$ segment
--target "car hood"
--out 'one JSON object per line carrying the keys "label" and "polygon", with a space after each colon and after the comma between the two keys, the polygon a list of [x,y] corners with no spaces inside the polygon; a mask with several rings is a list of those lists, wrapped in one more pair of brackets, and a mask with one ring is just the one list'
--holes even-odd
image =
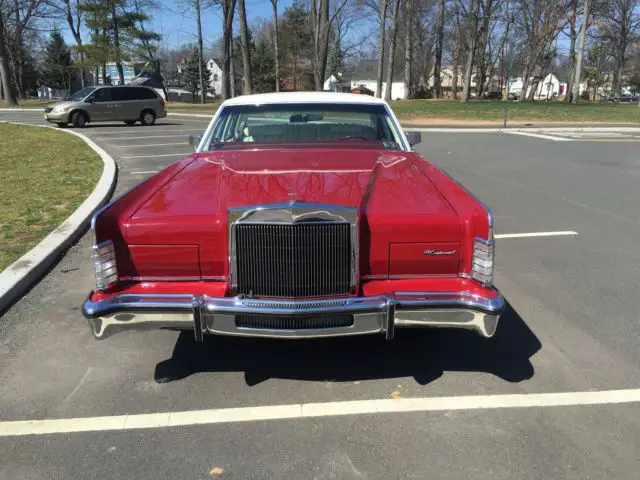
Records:
{"label": "car hood", "polygon": [[327,149],[303,149],[273,150],[266,149],[206,153],[197,155],[195,160],[166,183],[135,212],[130,223],[192,217],[209,216],[224,219],[229,208],[291,201],[330,204],[359,207],[363,213],[373,210],[378,214],[399,212],[426,215],[451,215],[455,213],[448,202],[420,167],[424,161],[414,153],[356,149],[333,150]]}
{"label": "car hood", "polygon": [[46,105],[46,108],[50,108],[52,109],[62,107],[69,107],[73,106],[76,102],[62,100],[49,104]]}
{"label": "car hood", "polygon": [[[241,150],[195,154],[192,160],[184,162],[185,166],[153,192],[145,193],[141,205],[125,220],[124,231],[139,275],[145,271],[145,257],[152,266],[177,255],[176,250],[186,245],[198,248],[192,253],[191,272],[195,276],[198,269],[203,278],[225,278],[228,273],[228,212],[231,208],[294,201],[350,206],[358,208],[362,249],[360,254],[362,275],[385,275],[388,271],[390,246],[394,244],[413,244],[420,248],[449,248],[452,244],[439,242],[460,242],[462,235],[461,219],[431,178],[438,178],[434,168],[414,153],[352,148],[336,149],[281,149]],[[445,273],[456,272],[457,257],[451,257]]]}

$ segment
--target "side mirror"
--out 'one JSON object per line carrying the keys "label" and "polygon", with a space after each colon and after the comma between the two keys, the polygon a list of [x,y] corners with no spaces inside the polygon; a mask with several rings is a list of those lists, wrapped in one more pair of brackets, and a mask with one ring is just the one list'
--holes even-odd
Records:
{"label": "side mirror", "polygon": [[406,137],[411,147],[421,143],[421,132],[405,132]]}
{"label": "side mirror", "polygon": [[94,103],[95,101],[94,97],[89,97],[84,100],[85,103]]}
{"label": "side mirror", "polygon": [[194,149],[195,150],[198,146],[200,143],[202,139],[202,135],[196,134],[191,134],[193,135],[189,135],[189,143]]}

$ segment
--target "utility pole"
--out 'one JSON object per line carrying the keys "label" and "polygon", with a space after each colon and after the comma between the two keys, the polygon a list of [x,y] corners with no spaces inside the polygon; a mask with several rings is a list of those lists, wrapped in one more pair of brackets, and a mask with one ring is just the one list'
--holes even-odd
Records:
{"label": "utility pole", "polygon": [[580,90],[580,82],[582,74],[582,68],[586,35],[588,25],[589,11],[589,6],[590,0],[584,0],[584,8],[583,19],[580,32],[579,47],[577,55],[574,81],[573,88],[572,103],[578,103]]}

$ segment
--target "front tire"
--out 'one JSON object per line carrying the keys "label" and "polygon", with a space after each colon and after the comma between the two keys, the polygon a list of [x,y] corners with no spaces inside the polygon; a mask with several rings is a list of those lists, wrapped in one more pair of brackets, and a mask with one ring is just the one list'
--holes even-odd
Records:
{"label": "front tire", "polygon": [[76,128],[83,128],[86,124],[88,120],[87,115],[83,112],[76,112],[72,115],[71,122]]}
{"label": "front tire", "polygon": [[151,110],[146,110],[141,113],[140,120],[142,125],[145,126],[150,126],[154,124],[156,119],[156,117],[155,113]]}

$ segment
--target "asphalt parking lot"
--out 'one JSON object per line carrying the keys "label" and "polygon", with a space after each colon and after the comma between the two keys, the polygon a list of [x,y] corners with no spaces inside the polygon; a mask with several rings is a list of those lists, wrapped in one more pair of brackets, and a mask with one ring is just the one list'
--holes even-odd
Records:
{"label": "asphalt parking lot", "polygon": [[[444,479],[560,478],[565,479],[640,479],[640,403],[631,402],[640,387],[640,248],[640,136],[636,133],[515,135],[499,133],[426,133],[417,150],[463,183],[493,209],[497,234],[508,235],[497,240],[497,283],[510,305],[493,340],[485,340],[469,332],[439,331],[399,332],[393,343],[374,337],[308,342],[283,342],[209,337],[199,345],[190,334],[165,331],[120,334],[100,342],[93,340],[79,308],[94,283],[89,257],[90,235],[73,246],[44,279],[0,317],[0,479],[136,478],[201,479],[211,478]],[[172,116],[149,128],[112,124],[91,126],[82,131],[113,155],[120,167],[117,194],[190,152],[187,135],[204,131],[207,119]],[[160,428],[118,429],[116,420],[125,414],[151,428],[154,418],[141,415],[202,410],[205,417],[218,409],[241,407],[248,413],[238,422],[219,421]],[[92,432],[2,436],[6,421],[102,417]],[[434,399],[447,399],[413,412],[345,414],[368,401],[403,398]],[[266,415],[263,407],[316,403],[317,414],[291,418],[276,413]],[[38,112],[0,112],[0,120],[44,124]],[[568,235],[516,237],[512,233],[576,232]],[[543,402],[545,393],[567,394],[562,402]]]}

